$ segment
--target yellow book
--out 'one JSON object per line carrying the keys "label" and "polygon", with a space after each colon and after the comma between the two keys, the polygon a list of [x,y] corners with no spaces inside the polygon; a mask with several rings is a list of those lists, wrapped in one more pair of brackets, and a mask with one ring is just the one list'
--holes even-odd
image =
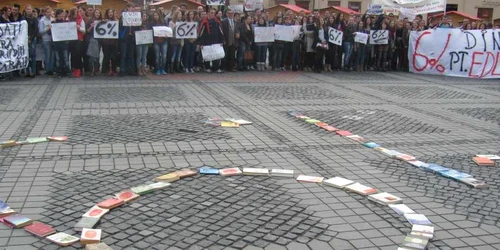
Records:
{"label": "yellow book", "polygon": [[238,123],[229,121],[222,121],[221,123],[221,127],[227,127],[238,128],[240,125]]}
{"label": "yellow book", "polygon": [[173,173],[166,174],[155,178],[154,181],[161,182],[173,182],[180,179],[180,177],[178,173],[177,172],[173,172]]}

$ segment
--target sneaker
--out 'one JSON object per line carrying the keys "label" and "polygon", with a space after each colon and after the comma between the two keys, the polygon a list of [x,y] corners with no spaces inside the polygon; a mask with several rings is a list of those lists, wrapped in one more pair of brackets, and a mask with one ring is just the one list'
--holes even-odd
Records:
{"label": "sneaker", "polygon": [[161,75],[162,71],[161,73],[161,70],[157,70],[156,73],[156,75]]}
{"label": "sneaker", "polygon": [[192,69],[190,69],[190,73],[193,74],[196,72]]}
{"label": "sneaker", "polygon": [[167,73],[163,68],[161,71],[161,75],[166,75]]}
{"label": "sneaker", "polygon": [[206,73],[212,73],[212,72],[209,68],[208,70],[207,68]]}
{"label": "sneaker", "polygon": [[190,73],[189,69],[186,68],[185,71],[185,73]]}
{"label": "sneaker", "polygon": [[223,73],[223,72],[220,68],[219,70],[218,68],[217,73]]}

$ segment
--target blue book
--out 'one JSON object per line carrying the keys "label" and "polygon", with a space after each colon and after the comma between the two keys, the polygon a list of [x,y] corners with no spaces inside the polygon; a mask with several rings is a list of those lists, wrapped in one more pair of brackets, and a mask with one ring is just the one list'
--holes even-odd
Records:
{"label": "blue book", "polygon": [[374,142],[366,142],[368,143],[364,143],[364,147],[365,146],[369,148],[372,148],[381,147],[380,145]]}
{"label": "blue book", "polygon": [[441,172],[440,174],[445,177],[451,178],[457,180],[461,180],[467,178],[471,178],[472,176],[468,174],[459,171],[453,170],[448,170],[450,171]]}
{"label": "blue book", "polygon": [[210,175],[219,175],[219,169],[212,168],[208,167],[202,167],[199,169],[199,173],[201,174]]}
{"label": "blue book", "polygon": [[8,208],[9,208],[7,204],[4,202],[0,200],[0,211],[2,211]]}
{"label": "blue book", "polygon": [[436,164],[431,163],[423,167],[424,170],[430,172],[439,173],[444,172],[449,170],[451,170],[447,168]]}

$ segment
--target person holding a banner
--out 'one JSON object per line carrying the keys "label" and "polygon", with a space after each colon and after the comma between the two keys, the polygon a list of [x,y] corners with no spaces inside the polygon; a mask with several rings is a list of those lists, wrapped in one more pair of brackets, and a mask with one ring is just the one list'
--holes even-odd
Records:
{"label": "person holding a banner", "polygon": [[[174,36],[174,37],[170,38],[170,62],[168,66],[168,73],[182,73],[181,66],[181,62],[180,57],[181,59],[182,48],[184,43],[184,39],[180,38],[178,38]],[[181,21],[182,13],[178,10],[172,14],[172,16],[167,25],[168,26],[173,30],[176,30],[176,23]]]}
{"label": "person holding a banner", "polygon": [[[265,71],[267,49],[269,44],[268,42],[256,42],[255,45],[256,49],[255,58],[257,69],[257,71]],[[266,21],[265,20],[263,16],[261,14],[261,16],[258,20],[256,27],[267,27]]]}
{"label": "person holding a banner", "polygon": [[[366,50],[365,51],[366,46],[367,45],[360,42],[356,42],[354,45],[354,49],[356,56],[356,69],[354,69],[358,72],[362,72],[365,60]],[[363,21],[359,21],[356,32],[361,33],[366,33],[366,32]]]}
{"label": "person holding a banner", "polygon": [[[185,49],[183,53],[184,59],[184,63],[185,73],[195,73],[194,68],[195,63],[196,43],[197,38],[186,38],[188,39],[184,39],[184,47]],[[193,11],[188,11],[186,15],[186,17],[185,21],[188,22],[198,22],[195,18],[195,12]]]}
{"label": "person holding a banner", "polygon": [[325,28],[325,23],[323,18],[319,18],[316,20],[316,24],[314,32],[314,40],[313,45],[315,49],[316,53],[315,54],[314,72],[319,73],[321,73],[323,69],[323,64],[324,56],[326,52],[328,49],[328,32]]}
{"label": "person holding a banner", "polygon": [[86,29],[85,28],[85,23],[83,20],[83,14],[82,9],[72,8],[69,13],[68,20],[71,22],[76,22],[76,26],[78,39],[73,41],[69,41],[69,46],[71,57],[71,67],[73,70],[73,76],[77,78],[81,77],[82,73],[83,65],[83,40]]}
{"label": "person holding a banner", "polygon": [[[92,15],[86,24],[86,34],[88,40],[88,44],[87,49],[84,49],[84,51],[87,56],[87,60],[88,64],[87,69],[90,76],[95,76],[99,73],[100,65],[99,60],[101,48],[101,44],[99,40],[94,38],[94,32],[95,24],[102,21],[102,17],[100,9],[96,8],[92,14]],[[85,59],[84,62],[85,64]]]}
{"label": "person holding a banner", "polygon": [[[275,40],[274,44],[273,45],[274,47],[273,52],[274,50],[272,61],[272,70],[284,70],[284,63],[283,56],[285,44],[285,42],[281,40]],[[276,16],[274,22],[275,28],[276,30],[276,26],[280,26],[284,24],[282,16]]]}
{"label": "person holding a banner", "polygon": [[124,76],[128,74],[131,75],[136,75],[135,70],[136,72],[135,63],[135,49],[136,45],[135,40],[135,32],[138,28],[136,27],[141,25],[140,24],[136,26],[124,26],[124,12],[136,12],[133,3],[127,3],[127,9],[122,12],[122,16],[120,20],[120,33],[119,37],[120,43],[120,76]]}
{"label": "person holding a banner", "polygon": [[44,52],[44,67],[46,75],[53,75],[54,69],[54,53],[52,45],[51,25],[52,11],[51,7],[46,7],[44,11],[44,15],[39,21],[39,34],[42,39],[42,44]]}
{"label": "person holding a banner", "polygon": [[[107,74],[107,76],[118,76],[117,70],[118,60],[118,49],[119,43],[118,39],[108,38],[110,39],[101,39],[101,43],[103,52],[102,71],[103,74]],[[104,20],[109,21],[117,21],[115,14],[115,9],[107,9],[104,16]]]}
{"label": "person holding a banner", "polygon": [[[204,45],[205,46],[217,44],[223,45],[224,41],[224,38],[220,21],[215,17],[216,9],[210,9],[207,17],[202,20],[199,26],[200,46],[202,50]],[[213,71],[217,71],[217,73],[222,73],[224,72],[220,69],[221,61],[222,60],[218,59],[213,61],[205,61],[205,68],[207,73],[211,73]],[[212,66],[209,64],[212,63]]]}
{"label": "person holding a banner", "polygon": [[[154,36],[153,39],[153,44],[155,55],[155,69],[156,75],[167,75],[165,70],[168,47],[167,39],[166,37]],[[153,13],[153,17],[151,23],[151,27],[160,27],[165,26],[165,21],[161,17],[161,11],[157,11]]]}
{"label": "person holding a banner", "polygon": [[[379,71],[387,71],[387,62],[389,50],[389,44],[378,44],[380,45],[376,45],[378,54],[377,59],[377,67]],[[381,30],[388,30],[388,25],[385,21],[381,23]],[[389,39],[391,39],[390,36]]]}
{"label": "person holding a banner", "polygon": [[[70,73],[70,69],[68,64],[69,52],[69,42],[67,41],[56,41],[58,42],[53,42],[54,52],[55,50],[55,55],[56,61],[55,59],[56,70],[55,70],[59,77],[64,77],[68,76],[68,73]],[[65,19],[64,14],[64,10],[62,9],[57,9],[55,13],[56,18],[55,23],[62,23],[67,22]]]}

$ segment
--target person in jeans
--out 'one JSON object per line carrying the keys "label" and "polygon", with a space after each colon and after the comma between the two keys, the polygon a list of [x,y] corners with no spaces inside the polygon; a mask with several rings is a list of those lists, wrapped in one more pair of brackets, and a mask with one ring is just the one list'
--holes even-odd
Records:
{"label": "person in jeans", "polygon": [[[256,47],[255,59],[257,68],[257,71],[265,71],[266,60],[266,56],[268,44],[267,42],[257,42],[259,43],[255,43]],[[257,27],[267,27],[267,25],[264,18],[261,16],[258,20],[256,28]]]}
{"label": "person in jeans", "polygon": [[36,56],[37,35],[38,33],[38,20],[37,16],[33,14],[33,10],[31,6],[32,5],[27,4],[25,10],[25,19],[27,23],[28,27],[28,36],[29,54],[29,58],[30,60],[28,68],[28,76],[31,77],[35,77],[37,71],[36,70],[36,63],[37,65]]}
{"label": "person in jeans", "polygon": [[[185,39],[184,42],[184,49],[185,47],[184,54],[184,63],[185,73],[194,73],[194,64],[196,48],[196,39]],[[196,22],[195,15],[196,14],[192,11],[188,11],[186,15],[186,22]]]}
{"label": "person in jeans", "polygon": [[[135,70],[135,48],[136,46],[135,41],[135,37],[134,33],[137,29],[137,27],[131,26],[123,26],[123,18],[120,21],[120,37],[119,35],[120,41],[120,76],[124,76],[128,74],[131,75],[136,75]],[[135,12],[134,5],[131,3],[127,4],[127,9],[122,12]]]}
{"label": "person in jeans", "polygon": [[42,39],[42,43],[44,51],[44,65],[45,71],[47,75],[53,75],[54,69],[54,54],[52,44],[51,25],[52,21],[51,18],[52,14],[52,10],[50,7],[46,7],[44,12],[44,16],[40,19],[39,24],[39,34]]}
{"label": "person in jeans", "polygon": [[249,50],[254,39],[254,35],[252,27],[253,18],[250,16],[244,16],[237,32],[236,37],[237,38],[239,43],[238,52],[238,69],[239,71],[243,71],[247,69],[247,65],[244,59],[244,55],[245,51]]}
{"label": "person in jeans", "polygon": [[[366,45],[362,43],[357,42],[354,44],[354,48],[356,55],[356,69],[354,69],[358,72],[362,72],[365,60],[366,50],[365,52],[366,46]],[[357,32],[360,33],[365,33],[365,30],[363,21],[361,21],[358,23]]]}
{"label": "person in jeans", "polygon": [[[212,8],[209,12],[207,17],[202,20],[199,27],[200,41],[200,46],[202,50],[204,46],[208,46],[218,44],[222,45],[224,42],[224,38],[222,30],[221,23],[215,16],[216,10]],[[207,73],[211,73],[213,71],[217,71],[219,74],[224,72],[220,69],[221,61],[219,58],[218,60],[210,61],[205,62],[205,68]],[[210,63],[212,63],[212,67],[210,67]]]}
{"label": "person in jeans", "polygon": [[[169,73],[175,73],[173,72],[182,73],[181,68],[180,61],[181,55],[184,39],[178,39],[174,37],[170,38],[170,49],[171,53],[170,62],[168,69]],[[182,13],[180,11],[176,11],[172,14],[172,18],[169,21],[168,26],[174,30],[176,29],[176,23],[181,21],[181,17]]]}
{"label": "person in jeans", "polygon": [[[53,42],[54,49],[55,53],[56,63],[57,66],[56,71],[59,77],[63,77],[67,76],[70,71],[69,65],[67,64],[69,55],[69,42],[67,41],[60,41],[56,42]],[[64,12],[65,11],[61,9],[57,9],[55,13],[56,18],[55,23],[62,23],[66,22]]]}
{"label": "person in jeans", "polygon": [[354,18],[350,17],[344,31],[344,38],[343,42],[344,52],[344,70],[347,71],[351,71],[350,59],[352,54],[354,41],[354,38],[356,30],[356,25],[354,22]]}
{"label": "person in jeans", "polygon": [[[275,41],[273,45],[274,47],[273,51],[272,64],[272,70],[275,71],[282,69],[284,69],[284,64],[282,67],[282,61],[286,61],[282,59],[284,51],[285,43],[284,41],[276,40]],[[282,25],[284,24],[282,16],[276,16],[274,23],[275,27],[277,25]]]}
{"label": "person in jeans", "polygon": [[[140,45],[136,45],[136,50],[137,56],[136,58],[137,76],[143,76],[146,74],[145,69],[146,65],[146,61],[148,52],[149,44],[142,44]],[[148,22],[148,17],[146,13],[142,13],[142,24],[137,31],[142,30],[146,30],[150,29]]]}
{"label": "person in jeans", "polygon": [[[118,39],[102,39],[101,41],[103,53],[102,69],[102,73],[108,76],[118,76],[117,69],[117,64],[118,48],[119,42],[118,44]],[[115,9],[107,9],[104,16],[104,21],[117,21],[115,14]]]}
{"label": "person in jeans", "polygon": [[[153,39],[153,45],[155,53],[155,71],[156,75],[166,75],[165,67],[167,54],[168,45],[166,37],[156,37],[156,35]],[[153,17],[151,22],[151,26],[153,27],[160,26],[165,26],[165,22],[161,17],[161,12],[157,11],[153,13]]]}

